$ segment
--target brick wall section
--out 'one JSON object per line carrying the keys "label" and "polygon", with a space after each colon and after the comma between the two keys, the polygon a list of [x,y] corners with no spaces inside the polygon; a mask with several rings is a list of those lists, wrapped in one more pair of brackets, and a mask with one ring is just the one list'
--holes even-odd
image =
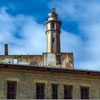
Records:
{"label": "brick wall section", "polygon": [[6,84],[7,80],[13,81],[17,81],[17,99],[35,99],[36,97],[36,83],[45,83],[45,98],[47,99],[51,99],[52,96],[51,91],[51,84],[59,84],[58,89],[59,93],[58,97],[59,99],[63,99],[64,97],[64,85],[73,85],[73,98],[75,99],[79,99],[80,97],[80,86],[88,86],[90,89],[89,98],[94,99],[100,99],[100,76],[98,75],[94,75],[80,74],[59,72],[52,72],[48,70],[47,71],[37,70],[30,70],[22,69],[6,68],[0,68],[0,99],[6,99]]}

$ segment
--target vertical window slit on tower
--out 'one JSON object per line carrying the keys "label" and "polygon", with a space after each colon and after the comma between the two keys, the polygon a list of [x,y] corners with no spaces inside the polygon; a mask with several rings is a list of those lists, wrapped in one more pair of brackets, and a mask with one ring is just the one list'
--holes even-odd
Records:
{"label": "vertical window slit on tower", "polygon": [[56,38],[52,38],[52,42],[54,43],[55,39]]}
{"label": "vertical window slit on tower", "polygon": [[54,29],[55,25],[52,21],[51,26],[51,28]]}

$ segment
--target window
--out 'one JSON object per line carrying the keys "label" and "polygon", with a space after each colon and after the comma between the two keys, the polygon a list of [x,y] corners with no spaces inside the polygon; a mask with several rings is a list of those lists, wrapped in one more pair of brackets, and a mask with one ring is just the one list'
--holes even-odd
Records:
{"label": "window", "polygon": [[39,83],[37,83],[36,86],[36,99],[44,99],[45,97],[45,84]]}
{"label": "window", "polygon": [[68,85],[65,85],[64,88],[64,99],[72,99],[72,86]]}
{"label": "window", "polygon": [[14,59],[14,64],[17,64],[18,60],[16,59]]}
{"label": "window", "polygon": [[16,99],[16,89],[17,83],[14,81],[7,81],[7,99]]}
{"label": "window", "polygon": [[51,26],[51,28],[54,29],[55,25],[52,21]]}
{"label": "window", "polygon": [[81,99],[89,99],[89,87],[81,87]]}
{"label": "window", "polygon": [[56,84],[52,84],[52,99],[58,99],[58,85]]}
{"label": "window", "polygon": [[56,38],[52,38],[52,42],[54,43],[55,39]]}

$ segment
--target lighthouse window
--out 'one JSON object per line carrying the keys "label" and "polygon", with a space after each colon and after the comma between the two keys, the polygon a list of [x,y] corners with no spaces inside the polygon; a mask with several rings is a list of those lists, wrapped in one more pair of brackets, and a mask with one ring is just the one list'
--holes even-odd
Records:
{"label": "lighthouse window", "polygon": [[55,38],[52,38],[52,42],[56,41],[55,40]]}
{"label": "lighthouse window", "polygon": [[51,27],[53,30],[54,26],[54,23],[51,23]]}

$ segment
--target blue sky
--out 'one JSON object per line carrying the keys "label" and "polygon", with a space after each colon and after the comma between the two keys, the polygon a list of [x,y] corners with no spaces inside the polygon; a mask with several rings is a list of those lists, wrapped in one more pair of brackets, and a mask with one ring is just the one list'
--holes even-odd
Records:
{"label": "blue sky", "polygon": [[64,52],[73,52],[74,54],[74,64],[75,68],[85,69],[96,70],[100,70],[100,19],[100,0],[0,0],[0,54],[4,54],[4,44],[8,42],[9,48],[9,54],[31,54],[35,55],[37,54],[41,54],[46,51],[46,42],[45,29],[44,22],[47,18],[48,17],[48,13],[50,13],[52,7],[55,7],[57,12],[59,16],[62,21],[61,32],[61,51]]}

